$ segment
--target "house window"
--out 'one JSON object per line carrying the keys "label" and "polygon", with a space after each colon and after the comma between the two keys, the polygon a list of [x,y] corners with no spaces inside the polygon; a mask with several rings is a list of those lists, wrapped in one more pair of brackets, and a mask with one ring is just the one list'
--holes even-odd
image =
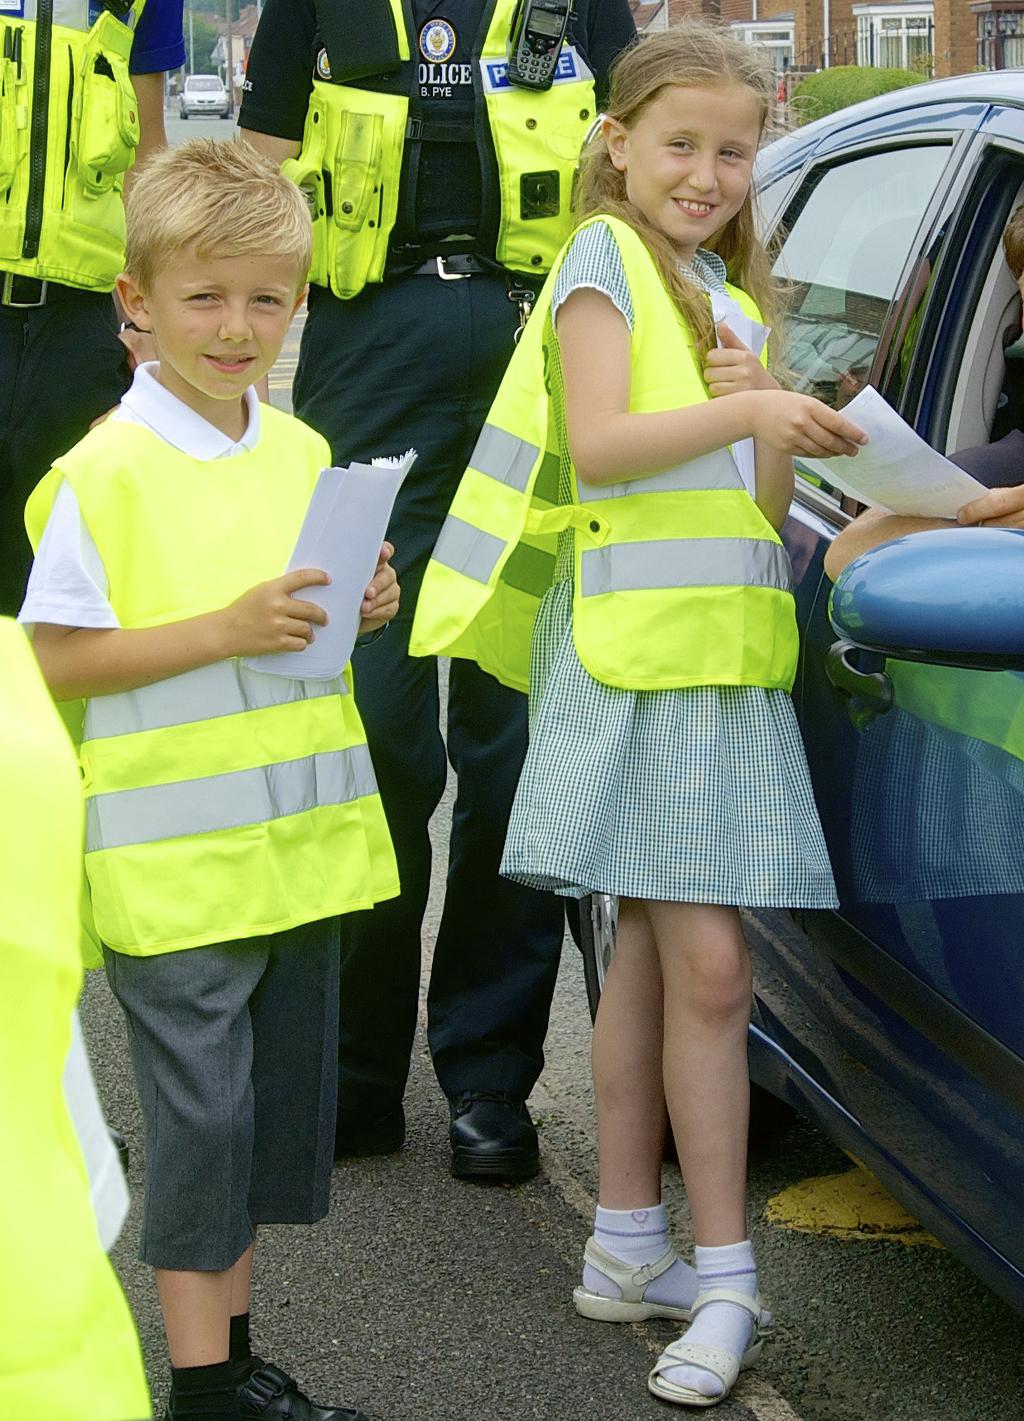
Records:
{"label": "house window", "polygon": [[761,45],[766,49],[777,72],[782,72],[790,68],[794,61],[794,25],[790,14],[775,16],[771,21],[757,21],[735,22],[731,25],[732,34],[744,43]]}
{"label": "house window", "polygon": [[857,26],[857,63],[865,66],[907,69],[929,75],[932,71],[934,45],[933,41],[934,29],[932,5],[928,0],[918,0],[918,3],[897,4],[877,3],[853,5]]}
{"label": "house window", "polygon": [[1003,2],[972,6],[977,18],[977,51],[979,67],[994,70],[1024,66],[1024,0],[1003,0]]}

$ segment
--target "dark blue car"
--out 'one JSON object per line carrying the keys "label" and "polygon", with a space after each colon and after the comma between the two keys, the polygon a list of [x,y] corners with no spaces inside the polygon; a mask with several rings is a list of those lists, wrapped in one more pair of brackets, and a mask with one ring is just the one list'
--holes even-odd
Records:
{"label": "dark blue car", "polygon": [[[794,566],[802,655],[794,696],[842,902],[838,913],[745,913],[756,978],[750,1059],[754,1082],[798,1108],[872,1170],[915,1216],[1013,1306],[1024,1302],[1024,533],[991,529],[916,534],[870,552],[851,567],[834,592],[823,570],[824,551],[859,509],[803,472],[784,535]],[[808,126],[766,148],[759,163],[759,184],[765,221],[782,241],[777,269],[792,297],[783,352],[794,386],[840,407],[869,383],[934,447],[948,453],[985,444],[1024,424],[1024,360],[1018,291],[1001,255],[1000,237],[1011,210],[1024,199],[1024,76],[1024,71],[976,75],[904,89]],[[610,904],[595,900],[597,953],[590,965],[592,994],[600,974],[602,923]]]}

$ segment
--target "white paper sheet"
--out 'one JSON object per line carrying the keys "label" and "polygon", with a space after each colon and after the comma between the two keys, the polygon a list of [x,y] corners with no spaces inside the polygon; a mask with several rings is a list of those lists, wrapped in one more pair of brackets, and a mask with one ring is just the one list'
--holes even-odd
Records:
{"label": "white paper sheet", "polygon": [[834,486],[864,503],[904,515],[952,518],[967,503],[987,493],[987,488],[925,443],[872,387],[866,387],[840,412],[868,435],[870,442],[853,457],[818,459],[800,457],[800,463]]}
{"label": "white paper sheet", "polygon": [[297,591],[295,596],[323,607],[329,617],[327,627],[314,627],[314,641],[303,651],[274,653],[247,659],[245,664],[255,671],[304,679],[327,679],[340,675],[351,656],[360,621],[360,609],[366,587],[372,579],[397,492],[416,457],[412,450],[399,460],[375,460],[372,466],[358,463],[322,470],[286,570],[319,568],[331,575],[331,584]]}
{"label": "white paper sheet", "polygon": [[[723,292],[713,291],[711,297],[713,319],[716,325],[724,321],[734,335],[759,357],[769,334],[769,329],[746,315],[736,301]],[[755,451],[753,439],[747,439],[732,445],[732,454],[743,483],[751,497],[755,497]],[[722,345],[720,338],[718,342],[720,349]]]}

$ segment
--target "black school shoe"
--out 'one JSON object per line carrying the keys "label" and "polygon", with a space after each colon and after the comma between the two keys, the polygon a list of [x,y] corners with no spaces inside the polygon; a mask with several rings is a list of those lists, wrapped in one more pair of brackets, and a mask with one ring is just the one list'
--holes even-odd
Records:
{"label": "black school shoe", "polygon": [[373,1421],[365,1412],[343,1406],[322,1406],[313,1402],[300,1390],[296,1381],[275,1365],[255,1359],[258,1363],[238,1390],[238,1415],[241,1421]]}
{"label": "black school shoe", "polygon": [[452,1151],[451,1173],[458,1178],[511,1182],[524,1181],[535,1176],[540,1168],[537,1134],[525,1102],[505,1092],[469,1090],[461,1093],[450,1100],[451,1120],[449,1134]]}

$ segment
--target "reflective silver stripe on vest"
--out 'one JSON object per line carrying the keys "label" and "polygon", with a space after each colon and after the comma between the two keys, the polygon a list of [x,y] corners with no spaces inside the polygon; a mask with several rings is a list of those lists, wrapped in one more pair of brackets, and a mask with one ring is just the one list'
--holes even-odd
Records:
{"label": "reflective silver stripe on vest", "polygon": [[581,593],[585,597],[615,592],[709,586],[752,586],[788,591],[791,585],[791,572],[788,554],[783,546],[767,540],[732,538],[699,538],[682,540],[655,540],[612,545],[583,551]]}
{"label": "reflective silver stripe on vest", "polygon": [[341,805],[376,793],[377,785],[367,745],[358,745],[345,750],[323,753],[262,767],[167,784],[98,795],[86,800],[86,847],[89,852],[188,837],[264,823],[326,805]]}
{"label": "reflective silver stripe on vest", "polygon": [[497,481],[524,493],[529,482],[531,472],[540,454],[539,448],[496,426],[485,423],[470,459],[471,468]]}
{"label": "reflective silver stripe on vest", "polygon": [[449,515],[445,521],[433,553],[433,560],[485,585],[506,545],[504,540],[475,528],[457,517]]}
{"label": "reflective silver stripe on vest", "polygon": [[584,503],[633,495],[662,492],[738,490],[744,487],[732,455],[726,447],[656,474],[614,484],[589,485],[577,479],[580,502]]}
{"label": "reflective silver stripe on vest", "polygon": [[219,662],[128,692],[91,698],[87,703],[83,731],[83,741],[101,739],[188,724],[324,696],[348,693],[342,678],[303,680],[252,671],[237,660]]}
{"label": "reflective silver stripe on vest", "polygon": [[[89,0],[53,0],[52,24],[86,32],[91,26]],[[15,5],[15,13],[2,16],[10,23],[23,19],[28,22],[35,22],[38,17],[38,0],[26,0],[23,15]],[[3,10],[9,10],[10,6],[3,6]]]}

